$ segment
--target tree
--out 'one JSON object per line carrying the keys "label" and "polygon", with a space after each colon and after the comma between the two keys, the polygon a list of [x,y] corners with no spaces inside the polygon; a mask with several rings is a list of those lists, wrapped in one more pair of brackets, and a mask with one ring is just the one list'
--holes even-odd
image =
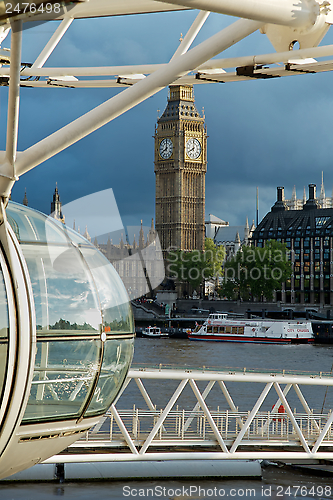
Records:
{"label": "tree", "polygon": [[230,299],[239,299],[248,300],[255,297],[259,299],[265,297],[269,300],[272,300],[274,291],[280,290],[283,282],[290,278],[291,274],[291,270],[290,253],[285,244],[274,240],[269,240],[263,248],[257,247],[249,247],[245,246],[229,261],[225,263],[224,270],[224,282],[220,292]]}
{"label": "tree", "polygon": [[167,257],[167,272],[169,277],[177,281],[189,283],[193,289],[197,289],[205,279],[216,277],[220,275],[222,271],[222,266],[225,255],[225,251],[224,247],[216,247],[212,239],[206,238],[204,251],[195,250],[191,251],[185,251],[177,249],[170,251]]}

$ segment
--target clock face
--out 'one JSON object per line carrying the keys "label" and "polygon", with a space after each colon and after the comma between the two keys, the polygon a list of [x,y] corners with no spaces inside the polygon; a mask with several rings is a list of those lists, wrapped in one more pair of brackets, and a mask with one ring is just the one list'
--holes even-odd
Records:
{"label": "clock face", "polygon": [[186,153],[189,158],[195,160],[193,159],[198,159],[201,153],[201,145],[198,139],[194,138],[190,138],[186,143]]}
{"label": "clock face", "polygon": [[160,157],[163,159],[168,159],[171,157],[173,150],[173,144],[170,138],[165,138],[160,142],[159,151]]}

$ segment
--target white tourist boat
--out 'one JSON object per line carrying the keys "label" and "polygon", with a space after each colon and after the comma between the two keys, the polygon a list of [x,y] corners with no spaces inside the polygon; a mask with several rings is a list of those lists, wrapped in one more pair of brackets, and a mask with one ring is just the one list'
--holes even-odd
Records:
{"label": "white tourist boat", "polygon": [[163,337],[167,337],[169,336],[168,333],[163,332],[162,333],[160,328],[155,326],[150,326],[142,330],[142,336],[146,337],[155,338]]}
{"label": "white tourist boat", "polygon": [[219,313],[215,313],[209,315],[203,325],[197,325],[194,331],[188,332],[188,339],[193,340],[222,341],[231,342],[248,342],[285,344],[298,343],[312,343],[314,339],[311,322],[275,320],[249,320],[227,319],[227,314]]}

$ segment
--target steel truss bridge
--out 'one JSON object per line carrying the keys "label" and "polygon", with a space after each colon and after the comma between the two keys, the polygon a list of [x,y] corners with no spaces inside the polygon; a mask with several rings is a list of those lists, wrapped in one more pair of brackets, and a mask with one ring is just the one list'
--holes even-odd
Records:
{"label": "steel truss bridge", "polygon": [[[310,408],[311,403],[304,395],[307,387],[319,389],[333,387],[333,375],[328,373],[296,373],[281,371],[258,372],[251,370],[222,369],[218,371],[207,369],[184,369],[160,366],[155,368],[137,367],[130,370],[121,394],[101,421],[82,438],[71,446],[68,451],[45,461],[51,463],[88,462],[206,459],[240,459],[313,460],[333,460],[333,412]],[[236,400],[228,385],[237,381],[241,386],[240,393],[245,394],[249,392],[259,393],[250,411],[239,411]],[[177,385],[162,408],[154,404],[154,396],[173,384]],[[136,403],[131,409],[122,409],[134,384],[142,397],[141,402],[136,398]],[[218,405],[213,408],[208,403],[209,396],[214,387],[217,392]],[[185,398],[186,408],[178,404],[186,389],[188,393]],[[157,383],[151,392],[146,389],[148,381]],[[273,405],[268,400],[275,397]],[[200,390],[198,384],[204,385]],[[281,404],[284,410],[281,414]]]}

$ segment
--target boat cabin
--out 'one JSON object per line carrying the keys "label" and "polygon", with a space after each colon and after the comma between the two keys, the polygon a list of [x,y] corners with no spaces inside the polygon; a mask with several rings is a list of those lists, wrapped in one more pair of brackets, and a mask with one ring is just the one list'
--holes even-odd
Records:
{"label": "boat cabin", "polygon": [[211,320],[226,320],[227,318],[227,313],[212,313],[214,314],[210,314],[208,319]]}

